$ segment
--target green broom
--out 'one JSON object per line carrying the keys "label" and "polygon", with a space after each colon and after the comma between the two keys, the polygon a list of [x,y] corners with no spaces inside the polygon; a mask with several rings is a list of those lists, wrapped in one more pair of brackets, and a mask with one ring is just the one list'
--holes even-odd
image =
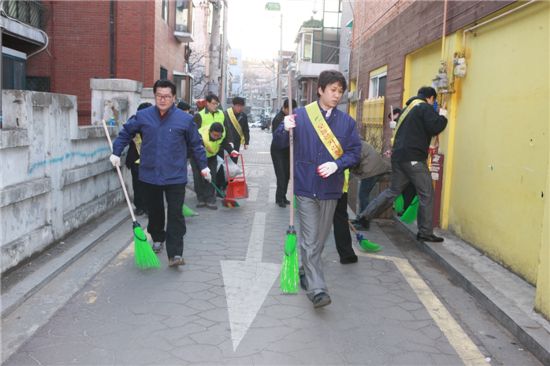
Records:
{"label": "green broom", "polygon": [[186,217],[198,216],[199,214],[190,208],[185,204],[183,204],[182,208],[182,212],[185,218]]}
{"label": "green broom", "polygon": [[356,236],[357,241],[362,249],[367,252],[371,252],[374,253],[380,251],[382,248],[379,244],[372,242],[365,238],[362,234],[357,231],[352,223],[348,221],[349,226]]}
{"label": "green broom", "polygon": [[[289,155],[290,165],[289,186],[293,196],[293,204],[289,205],[290,211],[289,226],[286,235],[284,250],[283,262],[281,267],[280,282],[281,292],[289,294],[294,294],[298,292],[299,280],[299,263],[297,245],[297,238],[294,226],[294,207],[296,204],[296,198],[294,195],[294,146],[293,130],[292,127],[289,131]],[[291,74],[289,71],[288,95],[292,96],[291,87]],[[289,115],[292,115],[292,99],[289,97]]]}
{"label": "green broom", "polygon": [[408,224],[410,224],[416,220],[418,211],[419,202],[418,200],[418,196],[415,196],[412,201],[408,208],[406,209],[401,217],[402,221]]}
{"label": "green broom", "polygon": [[399,215],[403,213],[404,207],[404,200],[403,195],[400,195],[395,199],[393,207],[395,212]]}
{"label": "green broom", "polygon": [[[132,218],[133,224],[132,222],[134,237],[134,241],[135,263],[137,267],[141,269],[158,268],[160,267],[160,262],[157,256],[152,249],[151,245],[148,243],[146,235],[140,225],[136,220],[130,201],[119,166],[116,166],[116,170],[118,174],[119,180],[123,189],[124,195]],[[112,144],[105,120],[102,120],[103,126],[110,146],[112,151]]]}

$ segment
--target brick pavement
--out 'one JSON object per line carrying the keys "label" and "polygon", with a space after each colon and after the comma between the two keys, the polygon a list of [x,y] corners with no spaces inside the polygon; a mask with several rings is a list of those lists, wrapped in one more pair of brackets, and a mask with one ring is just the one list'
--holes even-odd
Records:
{"label": "brick pavement", "polygon": [[[251,365],[262,364],[294,364],[437,365],[461,365],[464,344],[451,344],[395,263],[382,257],[361,257],[358,264],[340,265],[333,241],[327,244],[324,255],[325,273],[333,303],[325,308],[314,310],[302,291],[296,295],[282,295],[276,279],[250,326],[244,333],[236,347],[230,324],[221,261],[243,261],[243,266],[258,213],[265,213],[265,231],[262,238],[262,263],[281,264],[282,247],[288,222],[288,212],[274,204],[274,175],[268,152],[271,135],[258,131],[253,132],[251,150],[245,152],[249,184],[254,192],[249,200],[240,200],[241,208],[215,210],[199,209],[200,216],[189,218],[184,254],[187,264],[177,270],[166,267],[165,252],[160,257],[164,265],[160,270],[140,271],[133,265],[132,246],[128,247],[76,295],[4,365],[35,364],[114,364],[118,365],[229,364]],[[375,224],[371,236],[384,246],[384,255],[402,258],[401,253]],[[191,208],[197,202],[190,192],[186,201]],[[483,358],[467,362],[471,364],[482,364]]]}

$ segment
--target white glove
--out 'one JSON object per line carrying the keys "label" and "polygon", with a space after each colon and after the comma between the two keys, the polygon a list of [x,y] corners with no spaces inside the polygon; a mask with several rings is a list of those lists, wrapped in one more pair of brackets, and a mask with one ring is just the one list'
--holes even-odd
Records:
{"label": "white glove", "polygon": [[447,110],[443,108],[440,108],[439,111],[439,115],[444,117],[447,118],[447,114],[448,114]]}
{"label": "white glove", "polygon": [[287,131],[292,128],[295,128],[296,124],[294,115],[288,115],[284,117],[284,129]]}
{"label": "white glove", "polygon": [[337,171],[338,167],[336,163],[334,162],[327,162],[323,164],[322,164],[317,168],[317,172],[322,178],[326,178],[333,174]]}
{"label": "white glove", "polygon": [[202,170],[201,169],[201,174],[204,179],[210,183],[212,180],[210,169],[207,167]]}
{"label": "white glove", "polygon": [[109,159],[113,166],[113,167],[120,166],[120,157],[113,154],[111,154]]}

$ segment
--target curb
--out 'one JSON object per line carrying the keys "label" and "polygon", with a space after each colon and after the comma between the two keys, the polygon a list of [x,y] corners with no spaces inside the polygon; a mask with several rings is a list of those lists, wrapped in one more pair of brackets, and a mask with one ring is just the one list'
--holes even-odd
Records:
{"label": "curb", "polygon": [[[542,364],[550,365],[550,343],[547,329],[522,309],[511,299],[499,291],[487,280],[464,262],[461,258],[440,245],[418,241],[415,236],[416,226],[403,223],[399,218],[394,217],[394,220],[409,232],[420,246],[422,250],[428,254],[439,264],[470,294],[503,326],[515,336]],[[443,233],[446,240],[450,239],[442,229],[438,234]]]}
{"label": "curb", "polygon": [[7,291],[1,296],[2,304],[1,317],[4,318],[11,314],[19,306],[69,266],[92,248],[99,242],[112,230],[130,217],[127,208],[125,207],[108,219],[98,225],[90,234],[69,250],[58,257],[53,259],[34,272],[30,274]]}

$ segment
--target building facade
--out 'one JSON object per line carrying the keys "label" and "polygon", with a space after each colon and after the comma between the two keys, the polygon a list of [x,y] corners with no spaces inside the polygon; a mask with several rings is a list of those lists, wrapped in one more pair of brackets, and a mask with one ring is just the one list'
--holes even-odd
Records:
{"label": "building facade", "polygon": [[[435,215],[441,227],[452,232],[536,287],[536,299],[531,299],[536,310],[550,318],[549,245],[548,233],[550,224],[548,194],[550,177],[549,128],[549,32],[550,6],[549,2],[477,1],[387,1],[387,2],[355,2],[350,76],[351,91],[355,97],[350,103],[350,112],[361,123],[363,136],[384,148],[389,148],[391,132],[384,117],[392,106],[401,106],[423,85],[434,85],[439,91],[439,104],[445,103],[449,112],[449,126],[439,137],[437,156],[441,169],[435,173],[436,203]],[[531,75],[529,82],[525,82],[525,75]],[[436,155],[430,157],[432,165]]]}
{"label": "building facade", "polygon": [[[42,10],[42,26],[48,37],[48,44],[45,50],[27,59],[25,67],[25,79],[31,82],[17,88],[76,95],[78,102],[78,115],[80,124],[90,124],[91,103],[90,78],[107,78],[130,79],[142,82],[145,87],[152,87],[154,81],[162,78],[174,81],[177,86],[177,97],[190,101],[192,97],[191,79],[187,69],[187,61],[189,53],[189,42],[193,42],[192,31],[192,2],[183,0],[170,1],[161,0],[157,1],[39,1]],[[9,6],[12,1],[3,1],[4,7]]]}

